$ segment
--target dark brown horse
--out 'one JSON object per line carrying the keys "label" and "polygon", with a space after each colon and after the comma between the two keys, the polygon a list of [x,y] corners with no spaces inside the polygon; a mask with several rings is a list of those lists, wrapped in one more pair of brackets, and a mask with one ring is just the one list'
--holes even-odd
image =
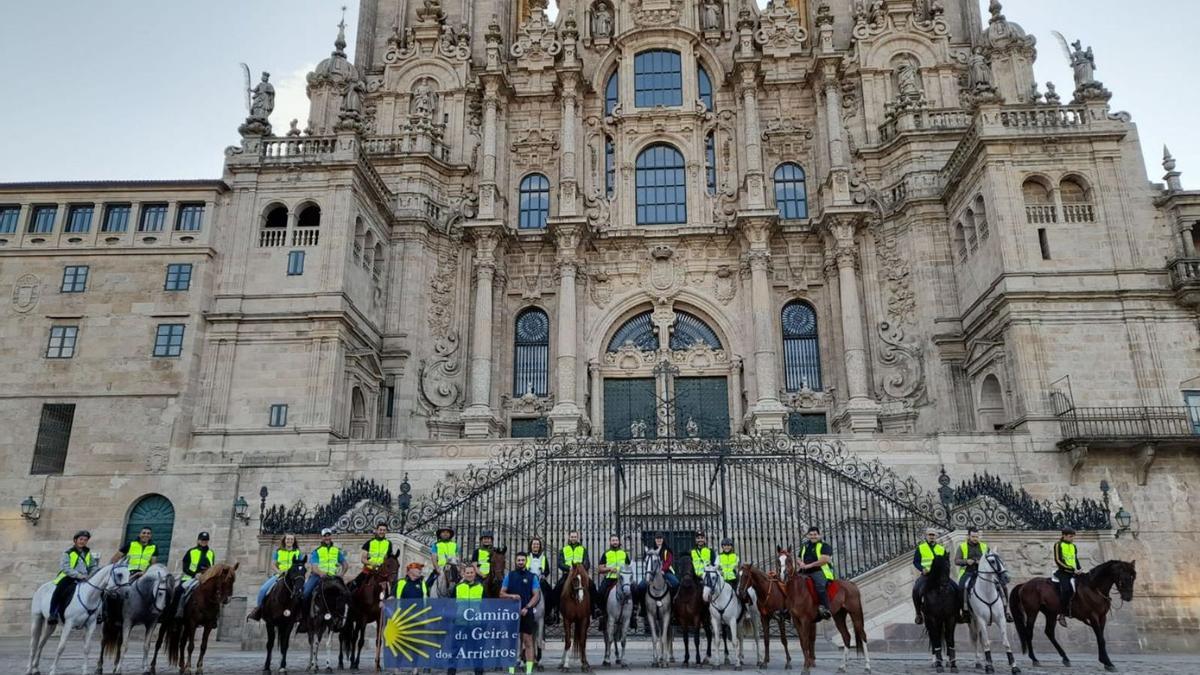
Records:
{"label": "dark brown horse", "polygon": [[[167,642],[169,663],[179,665],[181,674],[190,670],[195,644],[195,632],[198,627],[203,629],[199,657],[196,663],[195,672],[202,673],[209,634],[216,628],[222,606],[228,603],[233,593],[238,563],[232,565],[218,564],[211,567],[199,576],[198,583],[184,607],[182,620],[173,621],[167,634]],[[163,624],[163,631],[169,625]]]}
{"label": "dark brown horse", "polygon": [[[813,583],[806,575],[798,572],[798,566],[790,549],[782,547],[779,551],[779,575],[785,586],[789,613],[799,638],[804,656],[803,674],[807,675],[815,664],[816,624],[819,620],[818,609],[819,605]],[[864,658],[864,667],[870,671],[869,654],[867,650],[865,625],[860,592],[856,585],[847,580],[837,580],[830,583],[827,589],[830,607],[834,622],[843,640],[842,652],[843,656],[842,672],[846,669],[851,641],[846,619],[849,615],[854,627],[855,647]]]}
{"label": "dark brown horse", "polygon": [[489,560],[489,572],[486,576],[482,577],[485,598],[499,598],[500,591],[506,572],[506,548],[501,547],[492,551]]}
{"label": "dark brown horse", "polygon": [[[695,665],[708,664],[712,655],[711,649],[713,637],[712,624],[708,603],[704,601],[703,595],[704,585],[696,576],[689,560],[684,562],[680,582],[672,607],[673,613],[683,634],[685,652],[684,667],[688,666],[691,656],[691,645],[688,640],[694,632],[694,642],[696,654]],[[706,651],[702,661],[699,647],[701,629],[706,634]]]}
{"label": "dark brown horse", "polygon": [[578,651],[582,672],[591,671],[587,658],[586,643],[591,617],[591,580],[586,568],[581,564],[573,565],[564,582],[558,604],[564,627],[564,650],[560,670],[567,672],[570,667],[570,657],[573,645]]}
{"label": "dark brown horse", "polygon": [[[1091,627],[1096,637],[1100,661],[1109,672],[1116,670],[1107,653],[1104,631],[1111,604],[1110,593],[1115,584],[1122,601],[1131,602],[1136,575],[1135,562],[1112,560],[1101,564],[1087,573],[1076,576],[1076,589],[1070,604],[1068,616],[1075,618]],[[1030,580],[1013,588],[1010,594],[1010,605],[1023,653],[1028,654],[1035,667],[1039,663],[1033,651],[1032,638],[1038,612],[1042,613],[1046,620],[1045,634],[1059,654],[1064,665],[1070,665],[1070,661],[1055,637],[1055,626],[1058,616],[1064,613],[1060,603],[1055,582],[1045,577]]]}
{"label": "dark brown horse", "polygon": [[[960,602],[957,589],[951,581],[949,575],[950,562],[947,555],[939,555],[934,558],[925,582],[921,597],[923,624],[928,635],[935,668],[938,673],[944,672],[943,647],[952,673],[958,672],[956,656],[955,634],[960,610]],[[991,673],[995,671],[989,662],[986,672]]]}
{"label": "dark brown horse", "polygon": [[300,619],[303,611],[302,592],[305,579],[304,564],[295,563],[282,578],[277,581],[265,597],[259,616],[264,623],[267,631],[266,657],[263,672],[268,674],[271,668],[272,652],[278,635],[280,658],[280,672],[287,672],[287,657],[292,630]]}
{"label": "dark brown horse", "polygon": [[[384,599],[390,596],[396,582],[399,569],[399,560],[389,555],[380,567],[364,571],[365,577],[355,590],[351,596],[348,616],[342,631],[342,649],[339,653],[339,669],[343,669],[343,657],[348,658],[350,668],[356,670],[360,667],[361,652],[365,641],[366,627],[371,624],[378,624]],[[380,643],[382,632],[377,630],[376,640],[375,663],[376,671],[380,670]]]}
{"label": "dark brown horse", "polygon": [[790,669],[791,659],[787,638],[787,607],[785,587],[776,574],[768,574],[756,568],[751,564],[747,563],[742,565],[738,589],[738,595],[744,605],[749,598],[749,590],[754,589],[756,606],[760,614],[765,655],[763,661],[757,665],[761,668],[768,668],[770,659],[770,624],[773,619],[778,626],[780,640],[784,650],[786,660],[785,669]]}

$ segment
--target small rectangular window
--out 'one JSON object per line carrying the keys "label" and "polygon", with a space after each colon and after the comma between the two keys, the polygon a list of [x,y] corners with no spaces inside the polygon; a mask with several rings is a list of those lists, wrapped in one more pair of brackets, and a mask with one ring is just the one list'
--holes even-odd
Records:
{"label": "small rectangular window", "polygon": [[160,324],[157,328],[156,338],[153,353],[154,357],[177,357],[181,355],[185,326],[181,324]]}
{"label": "small rectangular window", "polygon": [[536,418],[515,418],[510,421],[511,438],[543,438],[548,436],[547,429],[547,420],[543,417]]}
{"label": "small rectangular window", "polygon": [[828,434],[827,416],[823,413],[791,413],[788,417],[788,434],[794,436],[804,436],[824,434]]}
{"label": "small rectangular window", "polygon": [[166,278],[164,289],[168,291],[184,291],[189,290],[192,273],[192,264],[169,264],[167,269]]}
{"label": "small rectangular window", "polygon": [[34,206],[30,216],[28,233],[47,234],[53,232],[57,213],[57,206],[53,205],[41,205]]}
{"label": "small rectangular window", "polygon": [[58,359],[69,359],[73,357],[77,341],[78,326],[52,326],[45,358]]}
{"label": "small rectangular window", "polygon": [[270,406],[269,423],[269,427],[280,428],[285,427],[287,423],[288,408],[288,404],[274,404]]}
{"label": "small rectangular window", "polygon": [[90,205],[78,205],[70,207],[68,214],[68,221],[65,230],[68,233],[86,233],[90,231],[94,210],[94,206]]}
{"label": "small rectangular window", "polygon": [[386,387],[386,405],[385,416],[390,418],[394,416],[395,394],[395,386],[390,385]]}
{"label": "small rectangular window", "polygon": [[158,232],[162,231],[165,225],[168,206],[165,204],[144,204],[142,208],[138,227],[138,231],[143,232]]}
{"label": "small rectangular window", "polygon": [[301,250],[289,251],[287,263],[287,276],[296,276],[303,275],[304,271],[305,252]]}
{"label": "small rectangular window", "polygon": [[176,231],[200,231],[205,209],[204,204],[180,204],[175,227]]}
{"label": "small rectangular window", "polygon": [[89,273],[89,266],[65,266],[62,282],[61,292],[66,293],[81,293],[85,291]]}
{"label": "small rectangular window", "polygon": [[0,205],[0,234],[12,234],[17,231],[18,221],[21,207],[18,205]]}
{"label": "small rectangular window", "polygon": [[1188,412],[1192,433],[1196,435],[1200,435],[1200,391],[1184,391],[1185,406],[1188,408]]}
{"label": "small rectangular window", "polygon": [[118,233],[127,231],[131,210],[131,204],[108,204],[105,208],[104,220],[101,229],[102,232],[109,232]]}
{"label": "small rectangular window", "polygon": [[30,471],[31,475],[62,475],[73,425],[74,404],[43,404],[38,432]]}
{"label": "small rectangular window", "polygon": [[1047,231],[1045,228],[1038,228],[1038,237],[1041,254],[1043,260],[1051,260],[1051,254],[1048,240]]}

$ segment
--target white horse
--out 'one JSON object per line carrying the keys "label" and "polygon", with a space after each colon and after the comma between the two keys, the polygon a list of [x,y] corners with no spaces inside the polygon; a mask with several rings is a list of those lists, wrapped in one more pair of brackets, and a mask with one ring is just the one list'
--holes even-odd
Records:
{"label": "white horse", "polygon": [[644,565],[647,585],[644,601],[647,620],[649,625],[654,649],[654,667],[668,667],[668,660],[674,663],[673,644],[670,630],[672,606],[672,597],[662,567],[662,560],[656,552],[647,552]]}
{"label": "white horse", "polygon": [[447,559],[447,563],[438,569],[438,576],[430,590],[430,596],[433,598],[455,598],[455,587],[460,580],[460,563],[458,557]]}
{"label": "white horse", "polygon": [[626,641],[633,609],[632,568],[627,564],[620,568],[617,581],[610,589],[606,601],[607,621],[605,629],[605,654],[603,665],[611,666],[610,655],[614,656],[618,665],[625,666]]}
{"label": "white horse", "polygon": [[743,662],[743,638],[739,630],[739,619],[741,612],[741,604],[737,597],[736,588],[725,581],[719,568],[713,566],[705,567],[703,581],[703,599],[708,604],[713,632],[720,639],[725,650],[725,664],[729,664],[729,643],[725,642],[722,626],[729,627],[729,642],[736,642],[736,658],[734,664],[736,670],[741,670]]}
{"label": "white horse", "polygon": [[745,636],[751,636],[756,658],[755,662],[758,667],[763,668],[762,655],[762,649],[757,636],[762,635],[763,631],[761,616],[757,603],[757,591],[751,586],[747,590],[744,596],[739,598],[743,609],[740,622],[738,635],[739,645],[739,650],[744,650],[742,644]]}
{"label": "white horse", "polygon": [[[82,674],[87,675],[90,662],[90,648],[105,591],[117,589],[129,584],[130,573],[125,561],[100,567],[89,579],[79,581],[73,596],[64,610],[63,630],[49,675],[56,675],[59,661],[65,649],[69,636],[74,629],[85,629],[86,635],[84,644]],[[55,629],[55,624],[50,623],[50,602],[56,586],[53,582],[47,582],[36,590],[31,603],[31,642],[30,657],[26,675],[40,675],[39,667],[42,650]]]}
{"label": "white horse", "polygon": [[535,625],[533,637],[534,656],[535,664],[539,666],[545,647],[545,633],[546,593],[550,589],[544,578],[539,578],[539,586],[540,590],[537,601],[531,609],[532,615]]}
{"label": "white horse", "polygon": [[1006,595],[1003,588],[1007,580],[1007,572],[1003,561],[997,553],[989,552],[984,557],[979,566],[976,580],[967,599],[970,612],[970,633],[972,644],[975,650],[975,666],[978,670],[982,664],[986,673],[994,673],[989,626],[994,624],[999,626],[1009,665],[1013,674],[1021,673],[1016,665],[1009,638],[1006,620]]}
{"label": "white horse", "polygon": [[134,628],[140,626],[145,628],[142,667],[141,672],[147,672],[154,629],[175,587],[175,580],[164,565],[156,564],[151,566],[138,578],[134,580],[120,592],[122,621],[118,625],[112,616],[105,622],[100,660],[96,672],[101,673],[105,652],[111,650],[116,654],[112,673],[117,674],[122,672],[124,657],[130,645],[130,637]]}

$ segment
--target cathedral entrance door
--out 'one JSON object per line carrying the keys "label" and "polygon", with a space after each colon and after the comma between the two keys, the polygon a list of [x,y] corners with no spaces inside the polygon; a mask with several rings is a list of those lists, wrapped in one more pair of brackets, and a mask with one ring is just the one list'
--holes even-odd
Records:
{"label": "cathedral entrance door", "polygon": [[656,420],[657,398],[654,378],[604,378],[604,437],[611,440],[629,440],[633,438],[646,438],[651,439],[656,437]]}
{"label": "cathedral entrance door", "polygon": [[678,377],[673,380],[674,387],[676,410],[674,435],[678,437],[713,438],[728,438],[730,430],[727,377]]}

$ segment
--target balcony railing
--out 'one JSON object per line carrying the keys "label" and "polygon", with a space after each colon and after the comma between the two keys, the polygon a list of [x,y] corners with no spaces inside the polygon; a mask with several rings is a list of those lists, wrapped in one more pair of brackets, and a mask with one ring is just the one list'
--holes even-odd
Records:
{"label": "balcony railing", "polygon": [[1176,406],[1140,407],[1073,407],[1057,414],[1064,441],[1080,440],[1145,441],[1160,439],[1200,438],[1200,407]]}
{"label": "balcony railing", "polygon": [[970,126],[972,118],[970,113],[961,109],[921,109],[901,112],[884,124],[879,127],[880,137],[882,141],[886,142],[906,131],[938,131],[964,129]]}
{"label": "balcony railing", "polygon": [[279,247],[286,246],[287,242],[287,233],[285,229],[281,228],[261,229],[259,240],[259,247]]}
{"label": "balcony railing", "polygon": [[1177,287],[1200,283],[1200,258],[1182,258],[1174,260],[1170,264],[1170,273],[1173,285]]}
{"label": "balcony railing", "polygon": [[1055,205],[1028,205],[1025,207],[1027,216],[1027,222],[1033,224],[1049,224],[1058,222],[1057,209]]}
{"label": "balcony railing", "polygon": [[1083,127],[1089,125],[1089,120],[1087,108],[1082,106],[1048,106],[1043,105],[1032,107],[1007,107],[1000,112],[999,122],[1004,128],[1060,128]]}
{"label": "balcony railing", "polygon": [[1095,210],[1093,204],[1083,203],[1070,203],[1068,204],[1063,204],[1063,214],[1065,223],[1088,223],[1095,222]]}
{"label": "balcony railing", "polygon": [[319,228],[310,227],[298,228],[292,231],[292,246],[296,247],[315,246],[319,244],[319,236],[320,232]]}

